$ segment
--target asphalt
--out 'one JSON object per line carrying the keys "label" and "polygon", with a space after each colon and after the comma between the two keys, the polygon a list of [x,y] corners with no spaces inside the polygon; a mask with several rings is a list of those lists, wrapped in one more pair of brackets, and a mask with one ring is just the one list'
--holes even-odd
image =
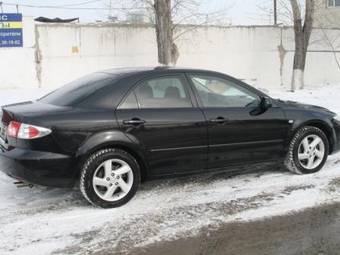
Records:
{"label": "asphalt", "polygon": [[207,228],[201,230],[199,234],[188,238],[155,243],[146,247],[133,249],[122,253],[112,252],[108,249],[94,254],[131,254],[138,255],[151,254],[149,255],[158,254],[166,255],[183,254],[188,255],[192,254],[199,255],[205,254],[242,255],[335,255],[340,254],[340,203],[330,205],[321,205],[316,208],[312,208],[293,214],[264,219],[259,221],[238,223],[237,222],[222,225],[215,229]]}

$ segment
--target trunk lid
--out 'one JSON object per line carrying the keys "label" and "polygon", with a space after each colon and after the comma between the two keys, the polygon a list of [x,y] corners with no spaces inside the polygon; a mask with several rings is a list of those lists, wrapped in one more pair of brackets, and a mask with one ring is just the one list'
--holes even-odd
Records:
{"label": "trunk lid", "polygon": [[[15,104],[7,105],[2,107],[2,122],[7,126],[11,120],[21,121],[23,122],[27,120],[39,117],[43,118],[45,116],[51,114],[56,114],[67,111],[71,109],[71,107],[53,105],[51,104],[46,104],[37,102],[33,102],[29,101],[30,102],[26,102]],[[26,123],[29,124],[35,124],[33,123]]]}
{"label": "trunk lid", "polygon": [[0,113],[0,137],[3,141],[7,141],[6,133],[8,125],[9,125],[10,121],[16,121],[28,124],[36,124],[37,121],[43,121],[47,115],[56,114],[67,111],[71,110],[71,107],[59,106],[54,105],[28,101],[30,102],[26,102],[8,105],[2,106]]}

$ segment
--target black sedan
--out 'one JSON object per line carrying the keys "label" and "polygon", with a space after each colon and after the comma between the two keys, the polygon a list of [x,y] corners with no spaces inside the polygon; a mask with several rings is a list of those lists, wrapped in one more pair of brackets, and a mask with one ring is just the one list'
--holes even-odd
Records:
{"label": "black sedan", "polygon": [[320,107],[276,100],[242,82],[224,74],[210,71],[190,69],[150,68],[148,69],[117,69],[94,73],[59,89],[34,102],[26,102],[2,107],[2,118],[0,134],[1,161],[0,168],[11,177],[32,184],[60,187],[70,187],[79,181],[80,189],[86,199],[93,204],[106,208],[116,207],[128,202],[135,194],[141,181],[162,176],[169,176],[226,170],[232,166],[273,161],[283,163],[289,171],[299,174],[315,173],[323,167],[328,155],[340,150],[340,121],[338,116],[329,110]]}

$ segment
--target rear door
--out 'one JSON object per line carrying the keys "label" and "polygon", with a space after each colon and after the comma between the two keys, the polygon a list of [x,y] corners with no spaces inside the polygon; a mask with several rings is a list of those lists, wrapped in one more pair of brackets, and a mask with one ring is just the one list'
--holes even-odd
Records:
{"label": "rear door", "polygon": [[287,134],[289,125],[283,111],[275,105],[263,112],[254,111],[259,108],[260,96],[246,86],[243,86],[235,81],[227,78],[210,75],[190,74],[189,79],[196,91],[200,102],[201,107],[208,121],[209,145],[209,162],[208,164],[210,168],[222,168],[229,165],[276,160],[282,158],[285,153],[284,144]]}
{"label": "rear door", "polygon": [[152,175],[165,175],[175,173],[185,173],[198,171],[206,168],[207,164],[207,125],[203,113],[197,106],[193,100],[193,92],[188,84],[184,74],[179,73],[170,75],[154,76],[139,82],[135,88],[130,92],[119,107],[116,113],[121,129],[130,137],[134,138],[139,142],[146,152],[150,170]]}

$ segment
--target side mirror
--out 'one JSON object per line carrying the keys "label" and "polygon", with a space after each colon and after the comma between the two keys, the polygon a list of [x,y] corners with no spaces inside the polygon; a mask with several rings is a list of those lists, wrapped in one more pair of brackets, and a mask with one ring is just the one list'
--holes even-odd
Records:
{"label": "side mirror", "polygon": [[273,103],[272,105],[272,101],[271,98],[267,97],[261,97],[261,100],[260,105],[261,109],[266,110],[272,107]]}
{"label": "side mirror", "polygon": [[256,116],[262,114],[268,110],[268,109],[272,107],[273,103],[272,104],[272,99],[268,97],[261,97],[260,100],[258,107],[257,107],[250,112],[250,115]]}

